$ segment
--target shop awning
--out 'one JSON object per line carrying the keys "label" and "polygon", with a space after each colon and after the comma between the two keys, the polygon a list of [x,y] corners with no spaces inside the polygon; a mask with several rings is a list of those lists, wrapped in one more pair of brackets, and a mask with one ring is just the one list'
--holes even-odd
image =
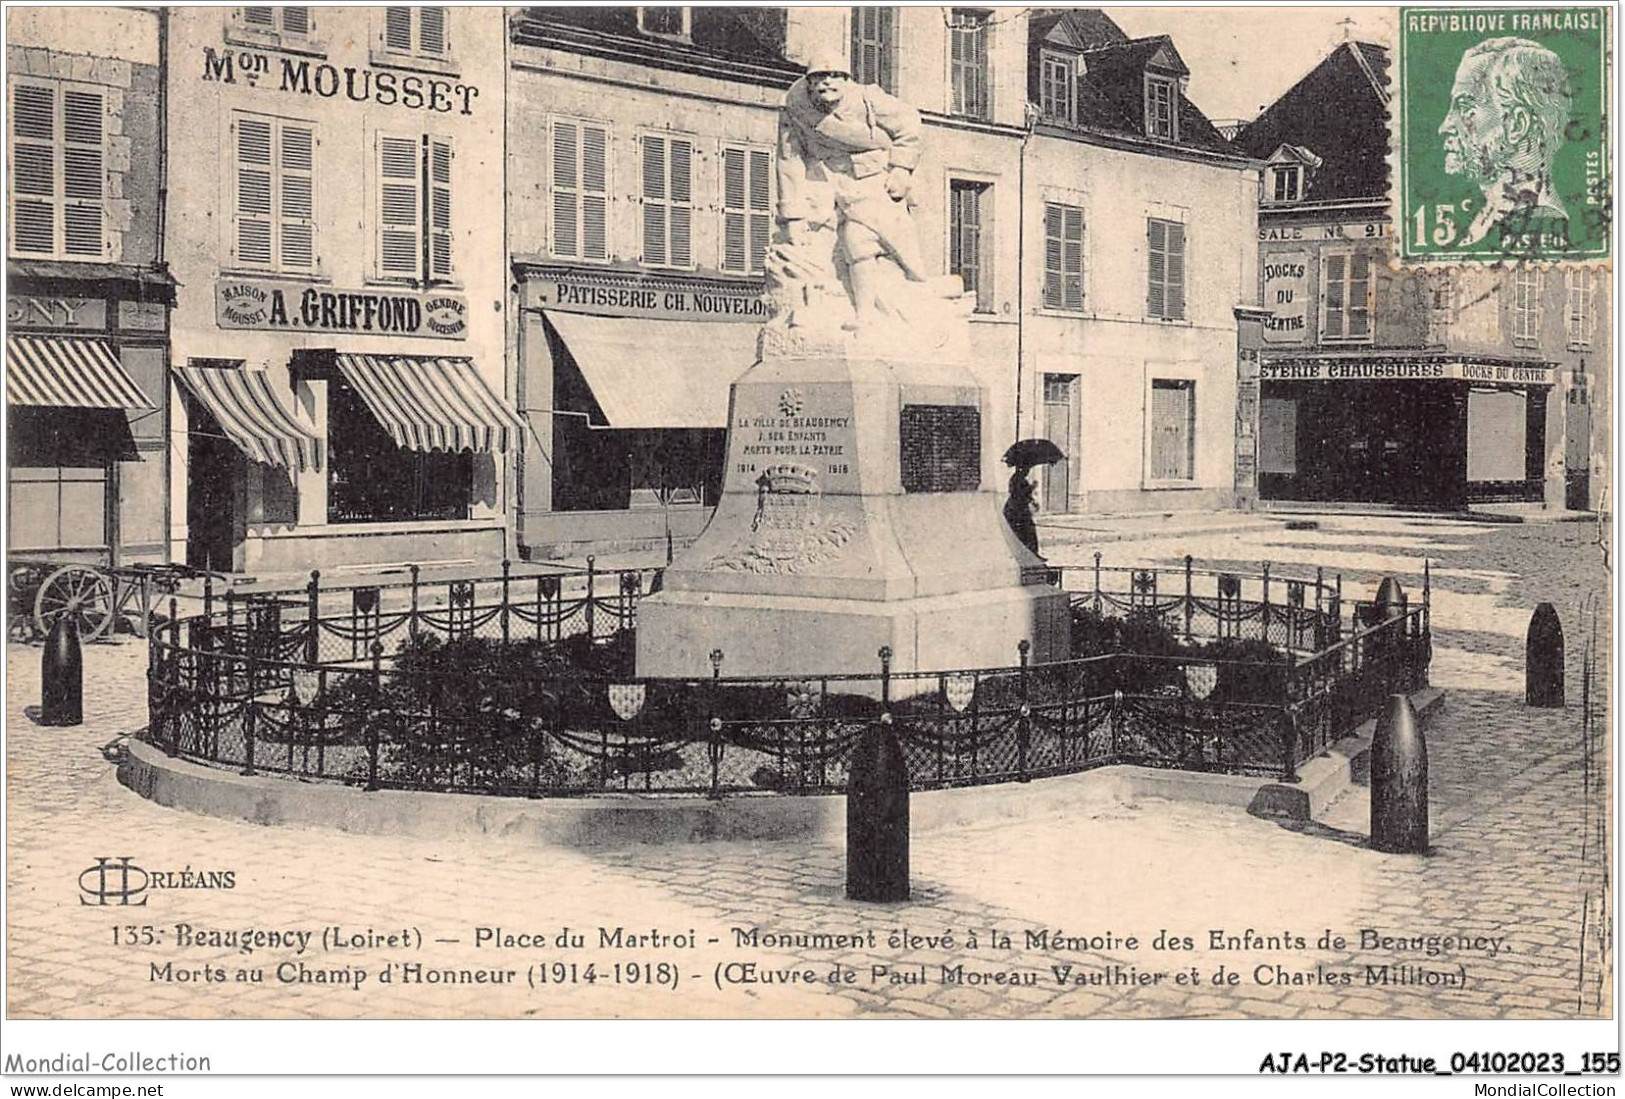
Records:
{"label": "shop awning", "polygon": [[566,344],[604,414],[609,428],[726,428],[730,386],[756,361],[757,325],[744,323],[665,321],[636,318],[613,318],[549,311],[546,317]]}
{"label": "shop awning", "polygon": [[231,365],[174,367],[175,374],[218,421],[224,434],[252,460],[292,470],[322,469],[323,440],[298,423],[292,412],[275,394],[266,371],[246,369],[239,363]]}
{"label": "shop awning", "polygon": [[479,451],[506,450],[524,429],[523,421],[489,388],[470,359],[338,353],[336,360],[339,370],[399,446],[416,450]]}
{"label": "shop awning", "polygon": [[7,403],[16,406],[34,406],[113,409],[134,409],[155,407],[125,370],[109,345],[101,340],[38,336],[8,336],[6,341]]}

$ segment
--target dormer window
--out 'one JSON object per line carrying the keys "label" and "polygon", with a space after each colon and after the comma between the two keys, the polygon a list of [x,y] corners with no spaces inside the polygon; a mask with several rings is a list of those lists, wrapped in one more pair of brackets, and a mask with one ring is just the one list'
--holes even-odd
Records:
{"label": "dormer window", "polygon": [[1298,203],[1305,200],[1310,189],[1313,175],[1323,161],[1305,146],[1283,144],[1266,161],[1261,200],[1265,205]]}
{"label": "dormer window", "polygon": [[1271,167],[1271,201],[1278,203],[1298,202],[1303,196],[1303,167],[1299,165],[1283,165]]}
{"label": "dormer window", "polygon": [[1075,121],[1076,87],[1076,60],[1070,56],[1045,50],[1041,55],[1040,112],[1045,119],[1070,123]]}
{"label": "dormer window", "polygon": [[1148,137],[1172,141],[1177,139],[1177,113],[1176,109],[1177,83],[1175,79],[1147,73],[1145,79],[1145,131]]}
{"label": "dormer window", "polygon": [[646,34],[679,39],[686,41],[691,38],[691,9],[687,7],[668,6],[670,7],[637,7],[639,31]]}

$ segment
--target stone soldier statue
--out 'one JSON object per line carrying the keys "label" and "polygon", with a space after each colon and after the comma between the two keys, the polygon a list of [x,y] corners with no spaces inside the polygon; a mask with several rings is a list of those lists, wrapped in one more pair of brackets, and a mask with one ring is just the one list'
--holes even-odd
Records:
{"label": "stone soldier statue", "polygon": [[820,51],[809,61],[808,72],[787,91],[780,124],[778,167],[778,219],[783,231],[770,267],[782,285],[803,284],[803,306],[835,273],[835,244],[845,268],[845,286],[855,316],[848,328],[862,328],[883,312],[896,312],[894,295],[888,295],[880,265],[889,262],[911,282],[927,281],[909,205],[914,172],[919,163],[921,124],[918,111],[877,87],[853,82],[847,60],[835,51]]}

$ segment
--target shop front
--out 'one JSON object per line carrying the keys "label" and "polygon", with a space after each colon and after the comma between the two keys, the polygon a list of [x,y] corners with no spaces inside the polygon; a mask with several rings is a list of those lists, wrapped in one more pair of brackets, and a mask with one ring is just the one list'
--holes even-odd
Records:
{"label": "shop front", "polygon": [[117,265],[12,262],[7,305],[7,553],[108,564],[164,562],[164,363],[172,282],[160,272]]}
{"label": "shop front", "polygon": [[216,283],[217,320],[223,333],[236,335],[245,357],[189,357],[174,369],[186,422],[187,484],[186,559],[196,567],[265,573],[346,566],[500,559],[508,551],[499,490],[501,460],[526,429],[485,373],[500,371],[500,362],[483,364],[465,343],[467,304],[450,292],[385,291],[325,292],[244,277]]}
{"label": "shop front", "polygon": [[522,412],[531,428],[522,474],[519,540],[523,553],[550,557],[590,548],[647,548],[692,538],[702,529],[721,492],[731,383],[756,361],[757,332],[768,315],[760,281],[657,276],[519,264],[524,307],[520,338]]}
{"label": "shop front", "polygon": [[1522,360],[1496,360],[1430,352],[1399,355],[1298,354],[1266,355],[1261,365],[1261,392],[1258,415],[1258,479],[1260,496],[1267,500],[1368,503],[1447,508],[1492,501],[1543,501],[1546,493],[1549,395],[1557,371],[1549,364]]}

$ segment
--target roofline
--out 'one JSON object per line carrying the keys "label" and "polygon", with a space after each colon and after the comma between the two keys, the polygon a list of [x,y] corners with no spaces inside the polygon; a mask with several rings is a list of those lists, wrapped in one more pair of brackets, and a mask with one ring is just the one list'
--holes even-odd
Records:
{"label": "roofline", "polygon": [[1165,156],[1174,159],[1192,160],[1222,163],[1229,167],[1258,170],[1264,167],[1267,162],[1236,153],[1229,153],[1190,146],[1171,145],[1138,136],[1076,125],[1063,127],[1041,121],[1034,130],[1037,134],[1131,151]]}
{"label": "roofline", "polygon": [[1361,48],[1362,45],[1375,45],[1368,43],[1359,43],[1352,40],[1343,44],[1350,51],[1358,66],[1367,78],[1380,100],[1385,104],[1391,102],[1391,94],[1368,63]]}

